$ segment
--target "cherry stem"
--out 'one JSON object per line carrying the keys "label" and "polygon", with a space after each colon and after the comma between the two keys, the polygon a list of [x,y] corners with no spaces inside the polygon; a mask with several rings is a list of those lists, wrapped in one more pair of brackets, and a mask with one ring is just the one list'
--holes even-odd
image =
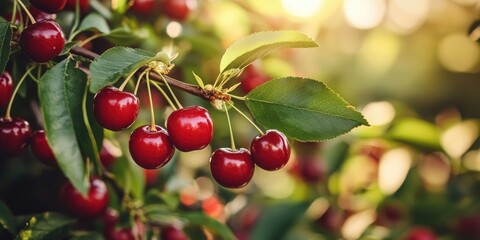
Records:
{"label": "cherry stem", "polygon": [[17,5],[17,1],[15,1],[17,0],[13,1],[13,8],[12,17],[10,21],[11,24],[14,25],[16,19],[17,9],[18,8]]}
{"label": "cherry stem", "polygon": [[177,108],[170,98],[166,93],[157,83],[152,81],[153,86],[157,88],[161,93],[167,101],[170,106],[171,106],[176,112]]}
{"label": "cherry stem", "polygon": [[[120,91],[124,91],[123,90],[126,86],[131,78],[133,77],[136,72],[137,72],[138,68],[136,69],[130,73],[124,81],[119,88]],[[147,69],[143,71],[141,75],[142,76],[147,70]]]}
{"label": "cherry stem", "polygon": [[77,45],[81,47],[93,40],[99,37],[101,37],[101,35],[99,34],[95,34],[90,37],[80,42],[80,43]]}
{"label": "cherry stem", "polygon": [[137,80],[137,82],[135,86],[134,93],[134,95],[138,95],[137,94],[139,87],[140,84],[142,80],[141,75]]}
{"label": "cherry stem", "polygon": [[230,97],[238,100],[245,101],[245,97],[235,96],[237,95],[228,94],[229,97],[230,95]]}
{"label": "cherry stem", "polygon": [[258,132],[262,135],[264,135],[264,132],[244,113],[241,110],[234,106],[234,104],[230,102],[228,102],[230,106],[234,109],[248,121],[251,125],[255,127]]}
{"label": "cherry stem", "polygon": [[76,0],[75,3],[75,15],[74,20],[70,33],[69,37],[69,41],[71,41],[76,35],[77,34],[76,31],[79,25],[80,21],[80,5],[79,0]]}
{"label": "cherry stem", "polygon": [[222,76],[223,75],[219,74],[216,79],[213,85],[213,89],[214,88],[216,87],[218,82]]}
{"label": "cherry stem", "polygon": [[88,88],[85,88],[82,103],[82,112],[83,118],[87,132],[88,135],[90,139],[90,143],[92,147],[93,151],[93,154],[96,156],[94,160],[93,158],[94,164],[94,169],[99,176],[102,176],[103,173],[99,156],[99,151],[97,146],[97,142],[93,133],[93,131],[88,118],[87,107],[87,100]]}
{"label": "cherry stem", "polygon": [[227,120],[229,128],[230,135],[231,145],[232,150],[236,150],[234,138],[233,133],[232,126],[229,115],[228,109],[224,101],[223,103],[225,110],[227,118]]}
{"label": "cherry stem", "polygon": [[164,77],[163,74],[160,74],[161,78],[164,80],[165,84],[167,87],[174,100],[179,108],[182,109],[183,107],[175,95],[173,91]]}
{"label": "cherry stem", "polygon": [[33,25],[34,24],[36,23],[36,21],[29,11],[28,9],[21,0],[15,0],[15,2],[19,2],[18,3],[23,9],[26,13]]}
{"label": "cherry stem", "polygon": [[13,103],[15,97],[20,87],[26,78],[29,74],[35,67],[36,66],[33,66],[29,68],[19,81],[16,87],[8,104],[6,112],[5,117],[7,120],[11,120],[11,110]]}
{"label": "cherry stem", "polygon": [[150,79],[149,75],[150,71],[148,70],[147,69],[146,75],[147,83],[147,87],[149,99],[150,105],[151,123],[151,131],[154,132],[156,131],[155,121],[155,117],[154,112],[153,102],[150,85]]}

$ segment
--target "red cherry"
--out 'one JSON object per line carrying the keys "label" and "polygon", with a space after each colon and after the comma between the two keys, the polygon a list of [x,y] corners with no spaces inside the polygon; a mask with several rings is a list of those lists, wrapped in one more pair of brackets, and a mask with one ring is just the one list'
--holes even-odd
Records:
{"label": "red cherry", "polygon": [[345,212],[342,211],[338,209],[329,207],[317,221],[316,221],[319,226],[324,229],[331,232],[339,232],[344,223],[346,219],[346,217]]}
{"label": "red cherry", "polygon": [[13,81],[11,75],[6,71],[4,71],[0,77],[0,108],[2,108],[7,106],[13,94],[14,89],[13,85]]}
{"label": "red cherry", "polygon": [[166,126],[168,132],[171,140],[176,148],[185,152],[202,149],[206,147],[211,141],[213,137],[213,124],[209,112],[205,108],[198,106],[192,106],[172,112],[167,119]]}
{"label": "red cherry", "polygon": [[188,238],[181,228],[171,225],[166,227],[161,230],[161,239],[164,240],[188,240]]}
{"label": "red cherry", "polygon": [[100,125],[105,128],[114,131],[119,131],[130,127],[134,122],[139,112],[139,101],[137,97],[131,93],[121,91],[112,86],[108,86],[99,91],[95,96],[93,100],[93,109],[95,118]]}
{"label": "red cherry", "polygon": [[106,232],[110,231],[110,232],[114,230],[115,226],[119,220],[119,215],[118,211],[112,208],[107,208],[104,213],[102,217],[102,222],[103,220],[105,230]]}
{"label": "red cherry", "polygon": [[115,229],[105,233],[105,239],[108,240],[136,240],[136,239],[132,231],[132,229],[128,228],[123,228],[119,229]]}
{"label": "red cherry", "polygon": [[260,135],[255,137],[252,142],[250,147],[252,158],[256,165],[263,169],[271,171],[280,169],[285,166],[288,161],[290,157],[290,146],[288,141],[286,137],[283,133],[276,130],[268,130],[264,135]]}
{"label": "red cherry", "polygon": [[31,130],[30,126],[28,122],[20,118],[7,119],[5,118],[0,118],[0,155],[9,156],[13,156],[21,154],[26,148],[31,134]]}
{"label": "red cherry", "polygon": [[241,84],[240,86],[242,90],[246,93],[248,93],[258,86],[261,85],[269,80],[269,78],[263,74],[259,72],[259,71],[254,65],[250,65],[245,68],[245,69],[242,75],[241,74],[240,79]]}
{"label": "red cherry", "polygon": [[411,228],[407,235],[406,240],[436,240],[437,238],[434,232],[433,233],[430,229],[423,227],[422,227]]}
{"label": "red cherry", "polygon": [[79,192],[78,192],[70,182],[66,182],[63,186],[60,191],[60,199],[66,207],[69,212],[73,215],[77,217],[87,219],[91,219],[100,216],[104,212],[108,205],[108,192],[106,184],[102,180],[98,178],[92,177],[90,180],[90,188],[88,194],[86,198]]}
{"label": "red cherry", "polygon": [[300,169],[300,174],[303,180],[308,183],[312,184],[316,183],[320,181],[325,177],[326,171],[324,164],[318,159],[314,158],[309,158],[307,159],[302,159],[299,161]]}
{"label": "red cherry", "polygon": [[116,146],[112,144],[109,140],[105,139],[103,142],[101,151],[99,152],[101,162],[105,167],[109,167],[113,165],[117,158],[121,156],[121,149]]}
{"label": "red cherry", "polygon": [[[80,12],[83,14],[87,13],[90,7],[90,0],[78,0],[79,4]],[[77,0],[66,0],[66,2],[65,9],[73,11],[75,11],[76,7],[76,4]]]}
{"label": "red cherry", "polygon": [[59,55],[63,49],[65,44],[64,34],[60,26],[56,22],[49,20],[43,20],[31,25],[24,29],[20,36],[20,45],[24,53],[32,60],[36,62],[42,63],[47,62]]}
{"label": "red cherry", "polygon": [[155,131],[152,131],[150,125],[145,125],[138,128],[133,131],[130,137],[129,145],[130,153],[134,161],[140,166],[146,169],[152,169],[159,168],[163,166],[170,161],[174,153],[175,149],[172,144],[169,138],[168,134],[166,130],[159,126],[155,126]]}
{"label": "red cherry", "polygon": [[191,10],[191,7],[195,2],[188,0],[164,0],[162,1],[161,2],[161,8],[164,13],[170,18],[174,20],[181,21],[182,21],[186,20]]}
{"label": "red cherry", "polygon": [[140,15],[148,15],[152,13],[154,9],[156,4],[156,0],[134,0],[133,3],[133,5],[131,7],[132,11]]}
{"label": "red cherry", "polygon": [[31,138],[31,149],[34,155],[41,161],[45,164],[51,166],[56,166],[57,162],[50,146],[47,140],[44,130],[39,130],[34,132]]}
{"label": "red cherry", "polygon": [[66,4],[66,0],[30,0],[30,3],[40,10],[47,13],[56,13],[60,11],[64,8]]}
{"label": "red cherry", "polygon": [[252,160],[249,152],[247,149],[241,148],[236,150],[232,150],[228,148],[221,148],[214,151],[210,159],[210,167],[213,178],[222,186],[228,188],[239,188],[243,187],[249,183],[253,176],[254,172],[254,164]]}
{"label": "red cherry", "polygon": [[55,14],[51,14],[43,11],[31,5],[29,8],[29,11],[33,17],[37,22],[44,20],[54,20],[56,19],[56,15]]}

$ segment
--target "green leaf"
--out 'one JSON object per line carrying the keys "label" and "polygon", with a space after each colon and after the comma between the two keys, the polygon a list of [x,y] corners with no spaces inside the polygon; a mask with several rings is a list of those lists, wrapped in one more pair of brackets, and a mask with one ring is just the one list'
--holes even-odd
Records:
{"label": "green leaf", "polygon": [[91,76],[92,76],[90,88],[90,92],[97,92],[106,86],[114,84],[116,81],[124,75],[128,74],[151,61],[155,58],[155,53],[154,53],[139,49],[135,49],[124,47],[115,47],[108,50],[100,56],[96,58],[90,66]]}
{"label": "green leaf", "polygon": [[233,234],[229,227],[206,215],[202,213],[198,212],[189,212],[191,213],[186,213],[180,214],[180,218],[181,217],[187,220],[189,224],[198,225],[199,225],[203,226],[207,228],[215,235],[219,237],[218,239],[229,240],[236,240],[236,238]]}
{"label": "green leaf", "polygon": [[15,234],[16,233],[15,224],[15,218],[13,214],[8,207],[3,201],[0,201],[0,227],[5,229],[11,233],[11,234]]}
{"label": "green leaf", "polygon": [[146,218],[150,221],[162,224],[168,224],[173,222],[178,221],[178,218],[172,210],[165,205],[161,204],[151,204],[143,206],[142,209],[144,212]]}
{"label": "green leaf", "polygon": [[114,29],[109,33],[103,36],[107,39],[107,40],[116,45],[121,46],[129,46],[140,43],[148,37],[144,32],[137,31],[126,27],[121,27],[123,28],[118,28]]}
{"label": "green leaf", "polygon": [[440,135],[439,130],[432,124],[426,121],[420,119],[410,118],[405,118],[394,122],[390,129],[387,132],[385,136],[393,140],[409,143],[413,145],[425,148],[437,150],[441,150]]}
{"label": "green leaf", "polygon": [[145,204],[161,203],[165,204],[167,206],[171,209],[176,209],[179,205],[179,198],[178,194],[171,193],[167,192],[162,192],[156,189],[150,189],[146,195],[145,200]]}
{"label": "green leaf", "polygon": [[61,56],[66,54],[69,53],[72,48],[76,47],[79,42],[80,41],[70,41],[72,42],[67,42],[64,47],[64,48],[60,54]]}
{"label": "green leaf", "polygon": [[85,128],[83,120],[82,108],[83,94],[87,83],[85,73],[75,67],[75,63],[69,59],[65,59],[46,72],[40,80],[38,89],[42,110],[47,138],[62,171],[77,190],[86,195],[89,188],[89,181],[85,177],[85,167],[81,150],[82,145],[85,149],[87,143],[78,142],[77,137],[82,135]]}
{"label": "green leaf", "polygon": [[229,69],[236,68],[243,68],[255,60],[267,55],[272,51],[284,48],[300,48],[317,47],[318,44],[302,33],[296,31],[284,30],[285,31],[280,31],[258,32],[241,39],[232,44],[226,51],[221,59],[220,68],[220,72],[223,72]]}
{"label": "green leaf", "polygon": [[103,235],[101,233],[97,232],[87,232],[81,231],[83,232],[75,232],[71,235],[74,235],[68,239],[70,240],[103,240],[105,239]]}
{"label": "green leaf", "polygon": [[144,176],[141,168],[137,165],[128,159],[128,157],[124,154],[118,158],[115,163],[112,167],[112,171],[116,178],[119,184],[123,187],[126,192],[132,193],[135,197],[135,199],[143,199],[144,192],[145,186]]}
{"label": "green leaf", "polygon": [[329,139],[345,133],[360,125],[369,125],[362,115],[358,112],[341,97],[330,89],[324,83],[315,80],[295,77],[287,77],[268,81],[251,91],[245,98],[246,104],[256,120],[265,127],[269,129],[276,129],[282,132],[289,137],[302,141],[317,141]]}
{"label": "green leaf", "polygon": [[100,15],[96,13],[92,13],[85,17],[81,23],[77,31],[75,32],[80,32],[90,30],[96,31],[101,33],[106,34],[110,32],[110,29],[106,20]]}
{"label": "green leaf", "polygon": [[194,78],[200,88],[204,89],[205,87],[203,80],[194,72],[192,71]]}
{"label": "green leaf", "polygon": [[2,72],[4,71],[9,58],[10,52],[10,44],[12,36],[12,31],[10,25],[10,23],[6,22],[0,22],[0,73],[4,73]]}
{"label": "green leaf", "polygon": [[20,232],[16,237],[15,240],[49,240],[64,239],[69,233],[75,224],[76,220],[70,217],[61,214],[50,212],[48,212],[43,214],[32,217],[26,224],[26,225]]}
{"label": "green leaf", "polygon": [[306,202],[300,203],[284,203],[273,206],[268,209],[261,215],[252,231],[249,240],[273,240],[282,239],[282,237],[287,235],[288,231],[293,227],[301,216],[303,216],[308,207],[309,207],[310,203]]}

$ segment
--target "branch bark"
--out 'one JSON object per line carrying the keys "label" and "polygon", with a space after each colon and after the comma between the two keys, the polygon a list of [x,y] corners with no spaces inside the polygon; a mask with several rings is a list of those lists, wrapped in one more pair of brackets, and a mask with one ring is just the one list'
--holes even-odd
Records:
{"label": "branch bark", "polygon": [[[164,75],[165,80],[169,83],[168,84],[183,91],[190,93],[190,94],[198,96],[206,100],[210,100],[207,94],[198,86],[190,84],[184,82],[168,76]],[[71,53],[77,55],[84,57],[88,59],[93,60],[100,55],[82,47],[75,47],[70,50]],[[152,80],[160,83],[164,83],[164,81],[161,77],[161,76],[155,73],[151,73],[150,77],[151,79]]]}

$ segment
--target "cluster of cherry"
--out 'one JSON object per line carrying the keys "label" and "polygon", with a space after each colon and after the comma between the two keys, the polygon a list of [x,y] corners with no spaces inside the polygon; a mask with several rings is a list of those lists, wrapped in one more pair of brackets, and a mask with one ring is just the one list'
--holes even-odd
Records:
{"label": "cluster of cherry", "polygon": [[[192,106],[173,111],[168,117],[165,129],[160,126],[143,125],[135,129],[130,136],[129,149],[133,160],[140,166],[146,169],[160,168],[170,161],[176,148],[181,151],[186,152],[202,149],[209,145],[213,137],[213,124],[208,110],[199,106]],[[220,148],[213,152],[210,161],[210,166],[213,178],[221,185],[230,188],[239,188],[245,186],[253,176],[255,164],[263,169],[272,171],[280,169],[288,162],[290,155],[290,147],[287,139],[283,133],[275,130],[271,130],[254,138],[249,151],[243,148],[238,149]],[[108,86],[99,91],[95,96],[93,103],[94,115],[97,121],[102,127],[114,131],[120,131],[129,127],[134,123],[140,108],[139,99],[132,93],[121,91],[114,87]]]}

